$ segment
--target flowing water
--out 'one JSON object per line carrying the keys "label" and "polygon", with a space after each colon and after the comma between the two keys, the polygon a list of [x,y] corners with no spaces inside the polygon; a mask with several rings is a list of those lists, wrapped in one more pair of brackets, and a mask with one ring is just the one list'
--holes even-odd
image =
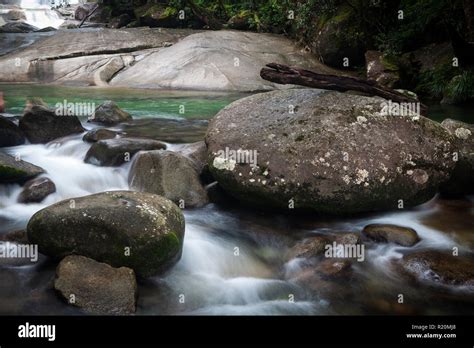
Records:
{"label": "flowing water", "polygon": [[[472,201],[446,201],[434,199],[415,209],[342,218],[332,218],[313,215],[289,216],[249,210],[238,205],[218,206],[210,204],[203,208],[185,211],[186,227],[183,255],[179,263],[165,275],[140,282],[137,314],[222,314],[227,315],[302,314],[441,314],[472,313],[474,306],[473,293],[444,289],[421,288],[401,276],[392,264],[408,250],[428,248],[444,250],[458,244],[461,252],[474,250]],[[224,106],[244,95],[158,91],[6,85],[0,86],[5,96],[7,116],[14,118],[20,116],[27,97],[41,97],[52,106],[59,102],[87,101],[98,104],[107,99],[114,100],[137,119],[118,128],[126,133],[164,140],[173,148],[174,144],[202,140],[208,119]],[[40,204],[18,204],[16,200],[21,190],[18,185],[0,185],[0,234],[24,228],[33,213],[57,201],[108,190],[127,189],[128,164],[118,168],[99,167],[84,163],[83,159],[90,145],[82,141],[82,135],[75,135],[44,145],[25,145],[4,149],[8,153],[20,155],[22,159],[43,167],[57,187],[57,191]],[[360,232],[365,225],[377,222],[409,226],[415,229],[423,240],[414,247],[408,248],[387,244],[369,244],[365,262],[354,262],[352,276],[337,281],[313,280],[303,284],[296,281],[306,261],[301,259],[286,260],[284,254],[294,242],[316,233],[331,235],[347,232]],[[0,259],[0,314],[79,314],[78,310],[63,303],[51,288],[56,264],[42,256],[37,263],[17,263]],[[407,301],[404,305],[397,304],[396,299],[401,292]],[[89,129],[93,126],[82,118],[84,126]]]}

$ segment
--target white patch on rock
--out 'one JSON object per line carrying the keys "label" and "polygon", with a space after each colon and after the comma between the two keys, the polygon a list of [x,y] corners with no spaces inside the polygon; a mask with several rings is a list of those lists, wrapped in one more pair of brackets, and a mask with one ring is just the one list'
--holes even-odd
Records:
{"label": "white patch on rock", "polygon": [[367,179],[369,175],[368,171],[364,169],[357,169],[356,173],[357,177],[355,182],[359,185]]}
{"label": "white patch on rock", "polygon": [[455,130],[455,133],[456,137],[461,138],[459,139],[467,140],[472,134],[470,130],[465,128],[460,127]]}
{"label": "white patch on rock", "polygon": [[219,170],[227,170],[232,171],[235,169],[236,161],[232,160],[233,159],[228,159],[220,157],[215,157],[213,163],[213,167]]}

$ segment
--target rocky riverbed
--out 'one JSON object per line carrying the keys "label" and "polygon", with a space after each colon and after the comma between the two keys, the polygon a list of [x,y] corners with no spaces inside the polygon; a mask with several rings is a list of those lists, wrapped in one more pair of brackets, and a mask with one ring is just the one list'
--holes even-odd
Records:
{"label": "rocky riverbed", "polygon": [[[33,100],[23,112],[24,100],[12,96],[30,94],[35,88],[7,87],[13,98],[6,98],[7,113],[0,131],[5,142],[1,157],[0,230],[4,258],[0,258],[3,283],[0,292],[10,300],[0,303],[2,314],[88,313],[135,314],[459,314],[473,311],[472,196],[445,188],[448,199],[439,196],[439,186],[448,180],[457,185],[453,172],[469,170],[471,126],[455,121],[440,123],[424,118],[387,118],[378,114],[379,99],[304,89],[268,92],[247,97],[218,94],[210,98],[197,93],[169,94],[161,97],[164,113],[154,108],[143,113],[144,95],[125,91],[99,91],[102,102],[114,95],[117,103],[101,103],[90,117],[56,116],[47,114],[57,97],[54,87],[41,95],[46,101]],[[216,160],[218,149],[257,149],[256,164]],[[38,245],[37,260],[11,257],[22,245]],[[40,125],[43,139],[24,131],[37,119],[28,114],[44,115],[49,121]],[[79,94],[97,98],[93,89],[69,91],[63,87],[58,95]],[[459,151],[461,160],[453,163],[447,154]],[[179,106],[187,103],[186,113],[180,115]],[[98,144],[103,161],[95,160]],[[27,195],[36,197],[32,202],[23,201]],[[122,97],[128,107],[121,111]],[[157,102],[151,90],[147,96]],[[291,103],[294,113],[287,112]]]}

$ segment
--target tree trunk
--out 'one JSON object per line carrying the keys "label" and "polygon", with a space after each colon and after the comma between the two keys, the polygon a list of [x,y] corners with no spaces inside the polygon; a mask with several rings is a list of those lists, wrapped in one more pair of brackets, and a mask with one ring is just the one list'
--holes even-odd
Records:
{"label": "tree trunk", "polygon": [[[409,97],[396,91],[381,86],[371,81],[350,77],[320,74],[308,70],[298,69],[275,63],[265,65],[268,66],[261,69],[260,76],[265,80],[281,84],[291,84],[337,91],[343,92],[348,91],[356,91],[365,93],[374,96],[378,96],[396,103],[418,103],[418,100]],[[420,113],[425,116],[428,108],[420,103]]]}

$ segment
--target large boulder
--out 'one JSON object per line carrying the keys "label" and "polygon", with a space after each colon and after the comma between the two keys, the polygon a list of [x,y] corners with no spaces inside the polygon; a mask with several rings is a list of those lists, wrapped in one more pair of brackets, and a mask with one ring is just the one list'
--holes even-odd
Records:
{"label": "large boulder", "polygon": [[30,180],[24,184],[23,189],[18,198],[18,203],[38,203],[42,201],[49,195],[56,192],[56,187],[54,183],[50,179],[46,177],[41,177]]}
{"label": "large boulder", "polygon": [[101,140],[93,144],[86,154],[84,162],[101,166],[119,166],[128,161],[139,151],[166,149],[166,145],[160,141],[148,139],[134,138],[117,138],[115,139]]}
{"label": "large boulder", "polygon": [[45,172],[43,169],[30,163],[16,158],[0,151],[0,183],[23,183]]}
{"label": "large boulder", "polygon": [[474,125],[451,119],[446,119],[440,124],[455,136],[458,151],[458,161],[450,179],[442,185],[440,189],[443,195],[452,197],[466,195],[474,193]]}
{"label": "large boulder", "polygon": [[424,250],[405,255],[401,260],[401,266],[403,271],[421,282],[431,285],[441,285],[464,286],[474,287],[474,259],[463,256],[455,256],[449,253],[433,250]]}
{"label": "large boulder", "polygon": [[115,102],[111,101],[106,101],[98,106],[95,110],[93,114],[88,121],[91,122],[102,124],[110,126],[111,125],[115,125],[119,123],[132,120],[132,116],[128,113],[120,109]]}
{"label": "large boulder", "polygon": [[356,14],[348,7],[341,7],[336,15],[323,23],[319,23],[319,30],[309,43],[310,46],[324,64],[337,68],[354,68],[358,66],[363,65],[365,49],[363,41],[358,36],[357,27],[353,25]]}
{"label": "large boulder", "polygon": [[79,119],[75,116],[57,116],[54,111],[39,105],[34,105],[29,108],[26,108],[23,117],[20,119],[19,124],[20,129],[24,132],[28,140],[33,144],[49,142],[55,139],[74,134],[81,133],[85,131]]}
{"label": "large boulder", "polygon": [[6,117],[0,116],[0,147],[5,147],[21,145],[25,142],[25,137],[23,133],[18,126]]}
{"label": "large boulder", "polygon": [[154,52],[117,74],[109,83],[113,86],[148,88],[158,88],[229,91],[251,91],[281,89],[286,89],[290,87],[262,80],[259,73],[261,68],[270,62],[275,62],[288,65],[298,66],[322,73],[338,74],[338,72],[321,64],[309,54],[303,51],[286,38],[270,34],[243,32],[222,30],[202,32],[190,35],[172,46]]}
{"label": "large boulder", "polygon": [[448,179],[455,165],[452,158],[454,137],[437,123],[421,116],[387,116],[383,113],[386,103],[385,99],[306,89],[295,89],[258,94],[238,100],[222,110],[211,120],[206,137],[210,170],[223,189],[241,201],[262,207],[291,208],[331,213],[350,213],[411,207],[425,202],[433,197],[441,183]]}
{"label": "large boulder", "polygon": [[124,266],[131,268],[139,275],[145,277],[159,274],[167,270],[179,260],[181,256],[184,234],[184,218],[180,209],[169,200],[154,194],[126,191],[110,191],[59,202],[37,212],[30,220],[27,227],[28,238],[31,243],[38,244],[40,253],[57,258],[61,258],[71,254],[83,255],[116,267]]}
{"label": "large boulder", "polygon": [[167,198],[183,207],[200,207],[208,203],[208,199],[207,194],[200,181],[198,173],[192,161],[180,154],[169,151],[148,151],[137,154],[129,174],[129,184],[132,189],[140,191],[158,194]]}
{"label": "large boulder", "polygon": [[406,227],[388,224],[372,224],[365,226],[362,232],[367,238],[373,240],[377,242],[392,242],[404,246],[412,246],[419,242],[420,238],[419,238],[417,233],[414,229]]}
{"label": "large boulder", "polygon": [[91,314],[108,315],[116,315],[133,314],[136,309],[137,285],[134,271],[126,267],[114,268],[107,264],[98,262],[89,258],[82,256],[72,255],[63,259],[57,267],[57,277],[54,283],[55,289],[60,292],[63,297],[70,304],[76,306]]}

